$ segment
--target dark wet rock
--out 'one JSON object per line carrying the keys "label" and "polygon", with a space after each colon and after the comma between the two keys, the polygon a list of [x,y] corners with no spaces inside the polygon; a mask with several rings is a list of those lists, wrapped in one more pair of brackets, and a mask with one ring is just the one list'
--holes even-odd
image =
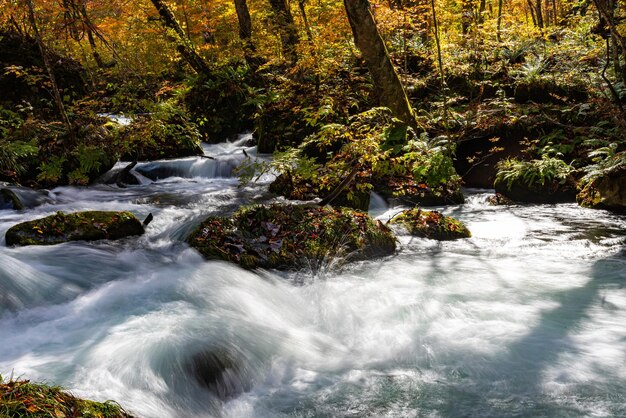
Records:
{"label": "dark wet rock", "polygon": [[18,224],[10,228],[6,233],[6,242],[7,246],[36,245],[49,245],[62,243],[70,241],[91,241],[104,239],[113,240],[131,236],[143,234],[144,229],[140,221],[131,212],[119,212],[87,211],[68,214],[60,212],[50,216]]}
{"label": "dark wet rock", "polygon": [[495,187],[496,192],[515,202],[522,203],[537,203],[544,204],[567,203],[575,202],[577,193],[576,184],[572,178],[563,183],[556,181],[546,182],[542,184],[535,183],[530,185],[521,180],[517,180],[508,185],[502,182],[496,182]]}
{"label": "dark wet rock", "polygon": [[580,205],[586,207],[611,210],[619,212],[626,212],[626,166],[597,178],[585,186],[579,193],[576,198]]}
{"label": "dark wet rock", "polygon": [[399,224],[405,227],[411,235],[443,241],[448,240],[453,240],[471,237],[471,233],[463,223],[451,217],[446,216],[436,211],[426,211],[419,208],[415,208],[402,212],[391,220],[391,224]]}
{"label": "dark wet rock", "polygon": [[115,184],[121,187],[125,187],[127,185],[137,185],[141,184],[139,178],[133,173],[132,169],[138,164],[134,161],[124,167],[107,172],[100,180],[105,184]]}
{"label": "dark wet rock", "polygon": [[329,207],[285,205],[274,204],[267,206],[253,206],[240,209],[231,218],[209,217],[188,237],[187,242],[208,259],[219,259],[229,261],[250,269],[259,268],[295,269],[306,267],[315,268],[325,261],[336,258],[341,258],[347,261],[363,260],[392,254],[396,247],[395,238],[389,228],[363,213],[348,209],[333,209]]}
{"label": "dark wet rock", "polygon": [[35,190],[24,187],[8,187],[0,189],[0,209],[10,209],[21,210],[34,208],[43,204],[52,202],[48,191],[44,190]]}
{"label": "dark wet rock", "polygon": [[237,359],[236,356],[226,350],[221,349],[202,351],[193,356],[189,364],[189,368],[191,373],[200,384],[205,387],[220,399],[224,400],[250,390],[253,383],[251,379],[246,379],[242,359]]}
{"label": "dark wet rock", "polygon": [[515,203],[514,201],[503,195],[499,193],[495,193],[494,195],[490,196],[487,200],[487,202],[491,205],[497,206],[500,205],[514,205]]}
{"label": "dark wet rock", "polygon": [[11,189],[3,188],[0,191],[0,209],[11,209],[20,210],[24,209],[24,206],[20,200],[14,192]]}

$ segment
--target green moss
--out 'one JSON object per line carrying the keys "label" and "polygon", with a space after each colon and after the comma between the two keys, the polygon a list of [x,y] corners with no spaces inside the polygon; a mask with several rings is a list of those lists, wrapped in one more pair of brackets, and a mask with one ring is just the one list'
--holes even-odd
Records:
{"label": "green moss", "polygon": [[59,387],[33,383],[27,380],[15,381],[11,380],[5,383],[0,378],[0,416],[10,418],[30,418],[39,417],[62,418],[86,417],[97,418],[132,418],[116,403],[109,401],[103,403],[77,398],[65,392]]}
{"label": "green moss", "polygon": [[87,211],[68,214],[62,212],[43,218],[18,224],[10,228],[6,234],[6,245],[49,245],[78,240],[89,241],[104,239],[118,239],[133,235],[142,235],[143,227],[140,221],[130,212],[119,212]]}
{"label": "green moss", "polygon": [[268,206],[253,206],[240,209],[231,219],[212,217],[207,218],[188,238],[187,242],[209,259],[220,259],[236,263],[245,268],[267,268],[290,269],[304,267],[315,267],[325,260],[337,257],[351,261],[392,254],[395,250],[395,238],[389,229],[381,223],[360,212],[347,209],[336,210],[328,207],[284,205],[275,204]]}
{"label": "green moss", "polygon": [[425,211],[418,208],[414,208],[403,212],[399,215],[392,219],[391,223],[402,224],[413,235],[438,240],[452,240],[471,237],[471,233],[463,223],[451,217],[446,216],[436,211]]}

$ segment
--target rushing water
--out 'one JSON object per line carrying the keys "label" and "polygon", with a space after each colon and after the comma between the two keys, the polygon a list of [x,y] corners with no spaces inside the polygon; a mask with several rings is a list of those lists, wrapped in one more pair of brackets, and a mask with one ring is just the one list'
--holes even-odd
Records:
{"label": "rushing water", "polygon": [[[486,204],[487,192],[470,191],[467,204],[442,209],[464,221],[473,233],[472,239],[443,243],[400,236],[401,247],[395,257],[352,264],[339,270],[330,265],[316,272],[279,273],[272,271],[250,272],[223,262],[206,262],[182,240],[205,215],[233,211],[239,204],[266,199],[264,183],[242,189],[230,175],[232,167],[243,157],[244,138],[239,143],[207,147],[206,152],[218,159],[185,159],[167,163],[173,176],[152,181],[142,177],[142,184],[125,188],[103,185],[86,188],[64,187],[51,190],[46,204],[24,212],[0,210],[0,237],[13,224],[64,210],[130,210],[142,218],[152,211],[154,219],[144,236],[114,242],[72,243],[46,247],[0,248],[0,374],[62,384],[75,394],[99,400],[114,399],[139,417],[222,416],[226,417],[503,416],[626,416],[626,219],[606,212],[582,209],[574,205],[550,205],[495,207]],[[236,369],[218,396],[201,386],[191,372],[194,357],[206,352],[225,353]],[[394,214],[375,199],[374,213],[384,218]]]}

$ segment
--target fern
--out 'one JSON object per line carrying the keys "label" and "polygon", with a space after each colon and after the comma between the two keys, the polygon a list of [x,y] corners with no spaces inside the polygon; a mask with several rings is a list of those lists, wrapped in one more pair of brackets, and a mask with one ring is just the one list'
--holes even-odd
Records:
{"label": "fern", "polygon": [[572,166],[557,158],[544,154],[540,160],[522,161],[515,159],[509,159],[501,161],[497,167],[498,171],[496,176],[495,183],[505,183],[507,188],[511,189],[512,185],[517,182],[521,182],[529,187],[533,187],[538,185],[543,186],[547,183],[555,182],[564,183],[571,174],[573,170]]}

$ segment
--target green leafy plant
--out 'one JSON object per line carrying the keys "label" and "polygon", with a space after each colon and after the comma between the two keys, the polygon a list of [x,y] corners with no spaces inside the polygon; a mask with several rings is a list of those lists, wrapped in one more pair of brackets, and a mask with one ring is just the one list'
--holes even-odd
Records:
{"label": "green leafy plant", "polygon": [[585,174],[581,180],[583,184],[588,184],[599,178],[626,167],[626,151],[617,152],[618,146],[616,143],[612,143],[607,146],[599,148],[591,152],[589,156],[594,163],[584,168],[586,174]]}
{"label": "green leafy plant", "polygon": [[505,183],[507,188],[511,189],[512,185],[517,182],[521,182],[530,187],[547,184],[553,182],[564,183],[573,171],[572,166],[557,158],[544,154],[541,159],[537,159],[529,161],[523,161],[516,159],[507,159],[500,162],[497,167],[498,171],[496,176],[495,183]]}

